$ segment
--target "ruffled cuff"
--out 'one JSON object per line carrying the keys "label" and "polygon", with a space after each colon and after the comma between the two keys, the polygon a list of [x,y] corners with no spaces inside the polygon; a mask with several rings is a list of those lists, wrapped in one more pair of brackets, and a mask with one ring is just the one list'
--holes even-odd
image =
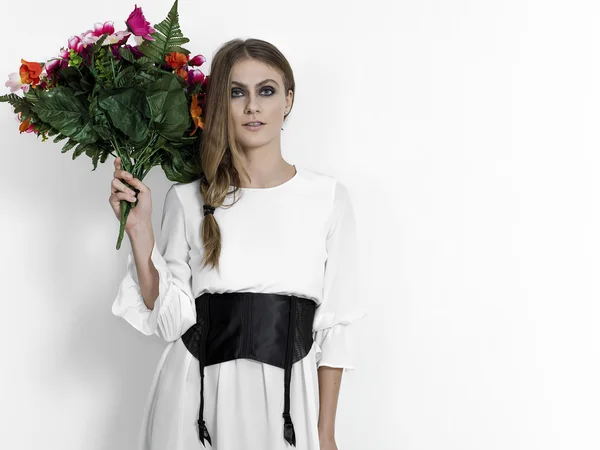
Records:
{"label": "ruffled cuff", "polygon": [[352,324],[346,323],[339,323],[333,326],[313,332],[313,336],[316,347],[316,354],[317,368],[324,366],[339,368],[344,368],[344,371],[350,371],[355,370],[354,335],[355,328]]}
{"label": "ruffled cuff", "polygon": [[151,255],[151,259],[159,274],[159,294],[152,310],[147,307],[141,294],[135,261],[132,251],[128,254],[127,273],[119,286],[117,296],[112,306],[112,314],[123,318],[136,329],[146,335],[154,334],[168,341],[176,339],[180,314],[178,302],[172,302],[171,298],[177,289],[173,282],[173,278],[165,260],[159,251],[155,241]]}

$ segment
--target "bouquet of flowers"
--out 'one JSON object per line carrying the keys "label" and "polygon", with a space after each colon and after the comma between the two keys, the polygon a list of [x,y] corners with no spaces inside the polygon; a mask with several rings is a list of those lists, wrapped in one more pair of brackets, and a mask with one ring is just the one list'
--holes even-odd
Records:
{"label": "bouquet of flowers", "polygon": [[[112,22],[96,23],[94,29],[70,38],[66,49],[62,48],[59,56],[44,63],[21,60],[20,72],[12,74],[5,86],[10,87],[11,93],[0,97],[0,102],[7,102],[12,105],[20,123],[20,132],[34,133],[44,141],[54,135],[54,142],[65,141],[61,153],[73,150],[73,159],[85,153],[92,161],[94,171],[99,161],[104,163],[109,155],[121,158],[122,168],[142,181],[153,166],[160,164],[168,179],[174,182],[188,183],[198,178],[201,172],[198,150],[203,128],[203,110],[208,78],[199,68],[206,60],[201,54],[192,57],[182,45],[190,41],[181,34],[176,0],[166,18],[153,27],[147,22],[141,9],[136,6],[126,21],[126,30],[116,32]],[[120,227],[116,249],[120,248],[129,211],[138,204],[122,201]],[[132,35],[136,45],[126,43]],[[138,190],[125,182],[133,191]],[[23,96],[15,94],[20,90]]]}

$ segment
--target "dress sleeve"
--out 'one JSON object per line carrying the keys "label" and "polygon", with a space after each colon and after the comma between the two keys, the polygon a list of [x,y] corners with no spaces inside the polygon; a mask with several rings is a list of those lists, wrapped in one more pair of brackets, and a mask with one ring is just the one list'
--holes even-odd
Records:
{"label": "dress sleeve", "polygon": [[358,269],[357,264],[357,239],[355,215],[349,192],[345,185],[336,180],[334,198],[326,244],[327,256],[324,269],[323,300],[316,310],[313,326],[313,337],[317,345],[316,351],[317,367],[324,366],[343,368],[347,371],[355,369],[354,343],[356,330],[355,322],[368,314],[365,302],[357,294]]}
{"label": "dress sleeve", "polygon": [[151,260],[159,273],[159,293],[152,311],[145,305],[140,289],[133,251],[128,254],[127,271],[119,286],[116,298],[112,306],[112,313],[116,316],[122,317],[131,325],[145,335],[156,335],[168,342],[175,341],[196,322],[195,300],[191,290],[192,272],[189,263],[189,255],[190,247],[186,238],[183,205],[176,190],[176,185],[172,185],[167,192],[165,199],[161,222],[161,230],[158,245],[155,241],[151,254]]}

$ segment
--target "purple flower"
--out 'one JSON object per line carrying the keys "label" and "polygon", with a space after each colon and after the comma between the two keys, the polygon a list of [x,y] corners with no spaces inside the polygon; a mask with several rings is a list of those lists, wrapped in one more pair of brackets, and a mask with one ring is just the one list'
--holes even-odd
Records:
{"label": "purple flower", "polygon": [[187,81],[190,86],[195,84],[198,83],[202,84],[204,82],[205,78],[205,74],[199,69],[192,68],[188,68],[187,72],[188,74]]}
{"label": "purple flower", "polygon": [[136,59],[141,57],[144,56],[142,52],[138,49],[138,46],[132,46],[128,44],[127,44],[122,47],[129,49],[132,53],[133,55]]}
{"label": "purple flower", "polygon": [[62,64],[62,59],[58,58],[54,59],[52,59],[45,64],[44,68],[46,71],[47,76],[48,76],[55,72]]}
{"label": "purple flower", "polygon": [[123,58],[121,56],[119,53],[118,49],[119,47],[115,45],[113,45],[109,46],[110,49],[112,54],[119,60]]}
{"label": "purple flower", "polygon": [[127,28],[135,35],[140,36],[144,39],[149,40],[155,40],[150,34],[155,32],[156,30],[150,26],[150,23],[146,21],[141,8],[138,8],[136,4],[134,9],[131,13],[126,21]]}

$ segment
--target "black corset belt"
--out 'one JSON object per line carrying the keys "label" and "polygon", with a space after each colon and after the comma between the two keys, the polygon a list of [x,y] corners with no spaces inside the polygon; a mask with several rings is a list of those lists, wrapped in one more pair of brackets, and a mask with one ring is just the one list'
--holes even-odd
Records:
{"label": "black corset belt", "polygon": [[292,365],[303,358],[309,353],[313,343],[312,327],[317,303],[310,299],[285,294],[242,292],[230,293],[206,293],[195,299],[197,318],[197,323],[186,331],[182,336],[183,343],[193,356],[199,360],[201,382],[200,409],[198,422],[200,442],[204,445],[204,438],[212,445],[211,439],[203,419],[204,396],[204,367],[240,358],[248,358],[284,369],[284,387],[285,399],[283,416],[284,422],[284,439],[291,445],[296,446],[296,439],[290,413],[290,386]]}

